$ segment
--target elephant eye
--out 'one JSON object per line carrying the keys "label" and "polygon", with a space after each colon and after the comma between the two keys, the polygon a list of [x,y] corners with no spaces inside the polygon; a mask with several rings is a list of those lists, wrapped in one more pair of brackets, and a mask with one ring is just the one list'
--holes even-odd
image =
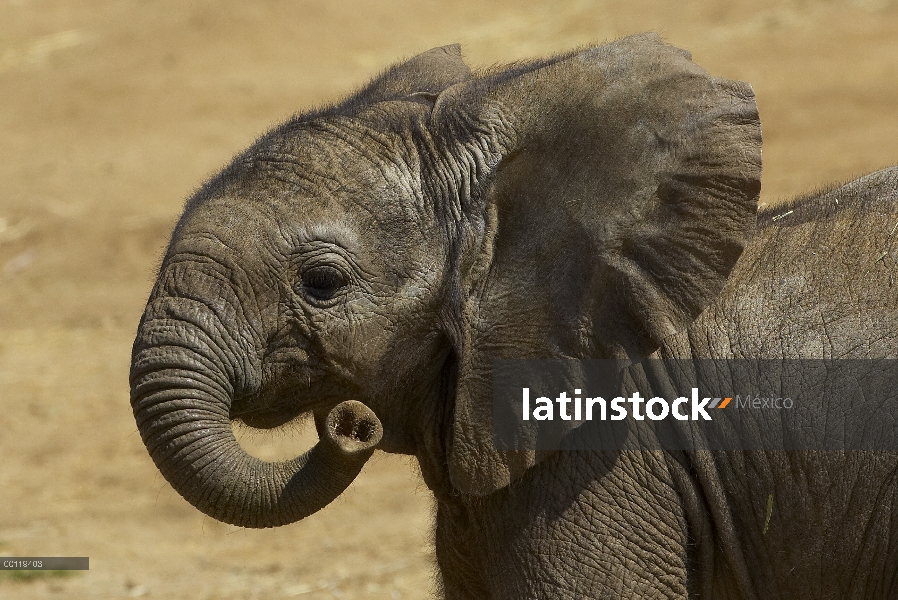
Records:
{"label": "elephant eye", "polygon": [[301,277],[301,285],[304,292],[314,300],[325,301],[331,299],[341,288],[347,284],[346,276],[339,270],[330,266],[317,266],[309,269],[304,272]]}

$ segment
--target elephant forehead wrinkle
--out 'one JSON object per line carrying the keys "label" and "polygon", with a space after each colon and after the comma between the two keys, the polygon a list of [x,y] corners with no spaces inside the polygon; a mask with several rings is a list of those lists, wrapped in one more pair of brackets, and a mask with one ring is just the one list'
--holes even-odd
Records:
{"label": "elephant forehead wrinkle", "polygon": [[253,163],[251,172],[246,174],[245,185],[253,190],[248,199],[256,204],[273,207],[279,206],[299,195],[311,198],[327,198],[336,196],[346,185],[335,172],[334,166],[320,157],[310,160],[302,160],[293,156],[288,162],[279,156],[261,155]]}
{"label": "elephant forehead wrinkle", "polygon": [[344,145],[360,156],[372,159],[380,159],[391,162],[397,158],[403,158],[409,151],[410,147],[406,145],[400,128],[394,128],[388,129],[384,127],[372,126],[359,119],[341,118],[319,123],[318,130],[330,137],[330,142]]}
{"label": "elephant forehead wrinkle", "polygon": [[300,136],[287,140],[282,140],[272,148],[261,149],[254,154],[253,162],[264,162],[277,167],[282,167],[291,171],[315,174],[316,178],[331,179],[338,185],[345,180],[341,177],[334,177],[335,170],[341,170],[351,177],[357,172],[360,162],[375,163],[390,163],[396,160],[397,154],[402,152],[403,146],[398,138],[394,139],[385,133],[360,126],[348,127],[333,123],[321,123],[306,131]]}
{"label": "elephant forehead wrinkle", "polygon": [[294,223],[281,223],[278,238],[288,245],[282,249],[286,255],[300,252],[305,255],[310,252],[323,251],[339,252],[351,256],[355,255],[362,242],[356,228],[352,226],[343,219],[327,218],[305,220]]}
{"label": "elephant forehead wrinkle", "polygon": [[257,249],[265,247],[268,236],[266,232],[271,229],[271,218],[258,208],[242,201],[241,196],[227,194],[209,200],[186,212],[179,223],[173,237],[174,243],[172,250],[189,249],[208,254],[217,259],[235,256],[252,256],[257,253]]}
{"label": "elephant forehead wrinkle", "polygon": [[364,164],[355,166],[352,174],[343,174],[323,165],[320,177],[308,172],[298,177],[292,191],[284,198],[265,198],[260,200],[274,216],[279,227],[289,223],[309,229],[313,236],[334,234],[338,228],[341,234],[355,236],[354,230],[363,229],[370,223],[381,225],[397,220],[408,220],[416,213],[405,208],[418,196],[409,180],[395,166],[379,163],[368,163],[366,169]]}
{"label": "elephant forehead wrinkle", "polygon": [[[332,194],[339,196],[348,191],[368,195],[385,182],[402,187],[409,200],[419,199],[416,190],[420,188],[419,158],[410,134],[371,127],[356,119],[341,119],[317,122],[308,126],[300,136],[286,140],[280,140],[275,147],[257,153],[257,160],[271,160],[276,163],[287,163],[289,170],[311,182],[311,188],[303,185],[303,192],[315,191],[322,187]],[[285,158],[285,152],[289,152],[289,158]]]}

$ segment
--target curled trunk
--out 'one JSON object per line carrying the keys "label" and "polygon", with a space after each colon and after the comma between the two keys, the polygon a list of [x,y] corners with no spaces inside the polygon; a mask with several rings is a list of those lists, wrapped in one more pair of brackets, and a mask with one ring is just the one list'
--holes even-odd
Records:
{"label": "curled trunk", "polygon": [[[221,343],[217,344],[194,324],[174,323],[168,318],[142,322],[133,351],[131,374],[131,399],[133,412],[143,440],[155,463],[169,483],[191,504],[209,516],[234,525],[258,528],[279,526],[299,520],[317,511],[335,499],[357,476],[382,436],[382,427],[375,414],[360,401],[345,401],[330,411],[320,432],[320,441],[306,453],[290,461],[266,462],[249,455],[238,443],[231,429],[229,415],[235,377],[242,375],[232,366],[226,366]],[[183,335],[186,327],[191,335]]]}

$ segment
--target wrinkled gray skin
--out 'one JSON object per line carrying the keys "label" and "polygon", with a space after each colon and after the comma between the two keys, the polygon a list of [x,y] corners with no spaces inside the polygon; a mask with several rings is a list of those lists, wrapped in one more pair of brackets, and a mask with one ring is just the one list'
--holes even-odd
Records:
{"label": "wrinkled gray skin", "polygon": [[[354,478],[374,449],[415,455],[437,502],[436,546],[444,593],[449,598],[669,597],[762,598],[895,596],[896,557],[895,455],[880,453],[621,452],[499,453],[491,443],[490,360],[525,357],[894,357],[897,326],[890,258],[874,264],[897,218],[898,170],[882,172],[831,193],[798,201],[788,217],[755,219],[760,176],[760,127],[752,92],[746,84],[709,77],[682,52],[647,34],[557,57],[472,75],[454,46],[435,49],[398,65],[342,104],[299,116],[264,136],[190,199],[170,243],[135,340],[131,370],[132,406],[143,440],[164,477],[194,506],[218,519],[246,527],[272,527],[304,518],[332,501]],[[265,463],[245,454],[231,434],[231,420],[267,429],[314,412],[321,440],[309,453],[286,463]],[[762,533],[769,493],[777,497],[768,532]]]}

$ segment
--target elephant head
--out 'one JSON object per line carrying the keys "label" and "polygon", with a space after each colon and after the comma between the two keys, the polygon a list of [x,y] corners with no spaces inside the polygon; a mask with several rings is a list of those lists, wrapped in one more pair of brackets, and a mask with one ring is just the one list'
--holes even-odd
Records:
{"label": "elephant head", "polygon": [[[374,449],[430,456],[455,491],[484,495],[519,477],[539,457],[496,451],[491,439],[490,368],[493,359],[540,357],[642,357],[689,324],[719,292],[754,224],[760,173],[760,127],[752,92],[746,84],[714,78],[692,63],[688,54],[646,34],[548,59],[471,75],[456,46],[434,49],[389,70],[347,101],[296,117],[261,138],[191,197],[173,235],[134,341],[131,375],[132,406],[143,441],[161,472],[188,501],[215,518],[243,526],[266,527],[298,520],[330,502],[352,481]],[[245,454],[230,431],[231,419],[268,429],[309,411],[316,415],[320,442],[296,460],[269,464]]]}

